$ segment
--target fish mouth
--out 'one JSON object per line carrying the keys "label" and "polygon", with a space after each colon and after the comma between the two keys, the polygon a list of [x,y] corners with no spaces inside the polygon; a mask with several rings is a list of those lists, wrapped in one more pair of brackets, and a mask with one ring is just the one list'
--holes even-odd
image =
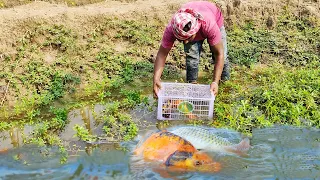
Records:
{"label": "fish mouth", "polygon": [[198,171],[210,173],[211,172],[217,172],[221,170],[221,166],[219,162],[214,162],[209,156],[203,153],[181,151],[177,150],[168,157],[165,163],[166,167],[175,167],[185,169],[192,171]]}

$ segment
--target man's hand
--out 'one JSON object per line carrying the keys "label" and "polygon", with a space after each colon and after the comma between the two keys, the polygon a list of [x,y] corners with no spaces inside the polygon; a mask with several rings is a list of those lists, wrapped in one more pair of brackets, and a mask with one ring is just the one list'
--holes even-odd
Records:
{"label": "man's hand", "polygon": [[218,83],[214,82],[212,82],[210,86],[210,90],[214,95],[215,97],[218,93],[218,90],[219,86],[218,88]]}
{"label": "man's hand", "polygon": [[154,80],[153,85],[153,96],[154,98],[158,98],[158,94],[160,88],[161,90],[161,81],[159,80]]}

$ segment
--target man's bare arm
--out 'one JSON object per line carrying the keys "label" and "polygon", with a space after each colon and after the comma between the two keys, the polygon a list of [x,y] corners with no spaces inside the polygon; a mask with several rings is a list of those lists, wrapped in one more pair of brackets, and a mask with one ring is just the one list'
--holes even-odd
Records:
{"label": "man's bare arm", "polygon": [[216,96],[218,92],[218,85],[221,78],[221,76],[223,69],[224,63],[224,59],[223,44],[221,40],[219,43],[213,46],[210,46],[211,51],[213,55],[215,58],[215,63],[214,70],[213,81],[211,85],[211,90],[214,94]]}
{"label": "man's bare arm", "polygon": [[170,49],[165,48],[161,45],[158,51],[155,62],[154,67],[153,87],[154,97],[157,97],[158,91],[161,87],[161,77],[165,64],[167,56],[170,50]]}

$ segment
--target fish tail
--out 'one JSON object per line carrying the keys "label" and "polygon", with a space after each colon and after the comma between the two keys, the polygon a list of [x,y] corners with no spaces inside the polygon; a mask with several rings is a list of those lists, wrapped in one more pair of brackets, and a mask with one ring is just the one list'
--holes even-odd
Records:
{"label": "fish tail", "polygon": [[250,146],[250,142],[249,138],[244,138],[246,139],[243,139],[240,143],[236,145],[236,149],[239,151],[245,152],[249,150]]}
{"label": "fish tail", "polygon": [[233,152],[240,155],[244,155],[250,148],[250,142],[249,138],[246,138],[244,139],[238,144],[232,146],[226,147],[226,150],[232,152]]}

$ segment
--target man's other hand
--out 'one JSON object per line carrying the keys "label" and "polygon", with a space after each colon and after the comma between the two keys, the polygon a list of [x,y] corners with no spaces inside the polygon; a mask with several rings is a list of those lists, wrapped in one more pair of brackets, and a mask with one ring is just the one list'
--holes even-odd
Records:
{"label": "man's other hand", "polygon": [[210,86],[210,90],[214,95],[215,97],[218,93],[218,90],[219,86],[218,88],[218,83],[214,82],[212,82]]}
{"label": "man's other hand", "polygon": [[158,98],[158,94],[160,88],[161,90],[161,81],[159,80],[154,80],[153,85],[153,96],[154,98]]}

